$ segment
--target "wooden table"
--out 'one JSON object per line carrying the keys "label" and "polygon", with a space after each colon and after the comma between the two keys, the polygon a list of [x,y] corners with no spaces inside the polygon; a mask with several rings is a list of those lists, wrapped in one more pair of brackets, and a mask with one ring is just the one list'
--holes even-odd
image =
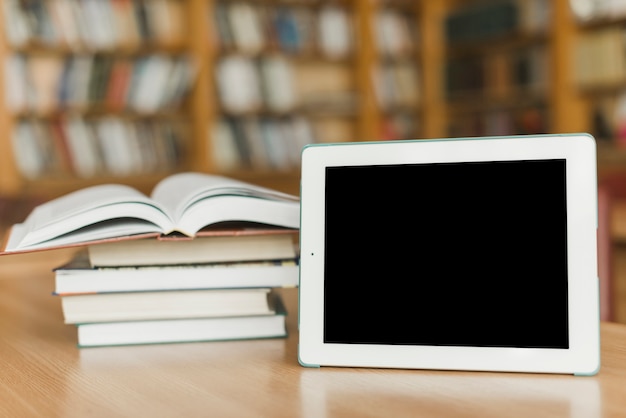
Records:
{"label": "wooden table", "polygon": [[579,377],[560,375],[336,368],[306,369],[297,363],[297,290],[284,290],[289,311],[288,324],[290,335],[287,339],[229,342],[77,349],[75,327],[63,324],[60,301],[52,296],[53,276],[50,270],[68,254],[50,253],[45,255],[15,256],[0,259],[0,417],[299,417],[365,416],[370,417],[438,416],[449,417],[626,417],[626,325],[602,323],[602,369],[596,377]]}

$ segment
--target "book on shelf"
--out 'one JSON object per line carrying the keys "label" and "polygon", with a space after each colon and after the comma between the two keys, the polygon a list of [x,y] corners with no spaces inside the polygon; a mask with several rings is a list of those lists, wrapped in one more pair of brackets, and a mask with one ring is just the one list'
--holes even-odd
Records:
{"label": "book on shelf", "polygon": [[[516,4],[519,9],[519,25],[521,30],[525,33],[534,34],[546,32],[550,28],[550,24],[553,6],[553,2],[549,0],[517,0]],[[620,2],[612,2],[615,3],[622,3]]]}
{"label": "book on shelf", "polygon": [[56,42],[64,46],[72,48],[80,46],[80,33],[75,21],[76,17],[73,8],[72,2],[64,0],[58,0],[47,3],[50,13],[50,18],[56,34]]}
{"label": "book on shelf", "polygon": [[592,126],[590,133],[600,142],[612,141],[616,137],[615,134],[616,124],[614,124],[615,108],[615,99],[610,97],[608,98],[604,98],[594,103],[592,110]]}
{"label": "book on shelf", "polygon": [[622,92],[615,97],[611,110],[610,119],[612,123],[612,136],[613,140],[618,147],[622,148],[626,146],[626,93]]}
{"label": "book on shelf", "polygon": [[244,222],[281,228],[298,229],[300,216],[299,197],[221,176],[191,172],[172,174],[159,182],[148,196],[129,186],[116,184],[97,185],[76,191],[44,203],[33,210],[23,222],[12,226],[5,238],[2,254],[25,252],[72,246],[84,246],[113,240],[117,241],[179,234],[191,237],[203,236],[202,230],[225,222]]}
{"label": "book on shelf", "polygon": [[274,304],[274,314],[226,317],[179,319],[172,319],[141,321],[129,321],[97,323],[77,324],[78,346],[82,348],[101,346],[196,342],[231,340],[242,340],[286,337],[287,333],[285,321],[286,311],[280,298],[276,297]]}
{"label": "book on shelf", "polygon": [[242,139],[246,142],[245,148],[249,153],[249,158],[252,167],[260,169],[265,169],[269,168],[269,157],[268,150],[265,146],[263,140],[258,117],[254,116],[247,116],[241,119],[242,131],[244,135]]}
{"label": "book on shelf", "polygon": [[299,26],[295,18],[295,8],[282,7],[274,9],[271,18],[273,24],[271,29],[274,36],[272,38],[275,44],[279,45],[282,50],[288,52],[297,52],[301,43]]}
{"label": "book on shelf", "polygon": [[346,58],[352,53],[353,45],[353,28],[350,16],[346,9],[333,4],[327,4],[320,9],[318,13],[319,26],[318,27],[318,44],[321,51],[328,57],[334,59]]}
{"label": "book on shelf", "polygon": [[[177,105],[189,90],[195,76],[195,67],[192,60],[188,56],[182,55],[173,56],[164,54],[155,54],[134,60],[130,84],[125,98],[126,106],[140,112],[149,113]],[[164,86],[155,90],[154,85]]]}
{"label": "book on shelf", "polygon": [[228,8],[228,19],[234,44],[240,51],[251,54],[258,53],[265,47],[266,41],[258,5],[247,2],[232,2]]}
{"label": "book on shelf", "polygon": [[34,93],[35,103],[33,110],[42,113],[48,113],[54,110],[58,105],[57,86],[63,72],[63,61],[57,57],[52,55],[43,55],[39,56],[30,56],[27,62],[27,69],[28,73],[21,76],[26,77]]}
{"label": "book on shelf", "polygon": [[234,45],[234,37],[229,20],[229,10],[230,4],[219,1],[214,3],[213,17],[209,14],[207,17],[207,26],[213,31],[212,34],[216,39],[221,49],[231,49]]}
{"label": "book on shelf", "polygon": [[357,107],[358,100],[352,77],[352,69],[342,62],[326,61],[317,61],[298,66],[295,70],[295,77],[297,89],[296,93],[299,99],[299,105],[305,110],[332,112],[343,112],[350,115]]}
{"label": "book on shelf", "polygon": [[158,105],[159,108],[173,108],[180,105],[189,92],[197,74],[197,67],[191,57],[187,55],[178,55],[173,61],[173,67],[165,84],[165,88],[164,92],[161,96]]}
{"label": "book on shelf", "polygon": [[27,33],[27,37],[26,41],[35,40],[39,42],[49,44],[55,41],[57,36],[51,20],[49,10],[44,2],[38,1],[9,1],[5,8],[5,22],[7,27],[11,28],[14,24],[14,22],[22,24]]}
{"label": "book on shelf", "polygon": [[2,13],[4,17],[4,22],[5,35],[9,44],[13,46],[23,46],[27,44],[30,37],[30,28],[28,19],[21,9],[19,0],[6,0],[1,3],[3,8]]}
{"label": "book on shelf", "polygon": [[110,6],[111,1],[85,0],[82,2],[83,12],[82,17],[88,22],[90,33],[91,47],[101,49],[107,49],[115,47],[116,43],[116,32],[113,28],[115,27],[114,18],[115,16]]}
{"label": "book on shelf", "polygon": [[292,135],[288,135],[284,126],[290,122],[286,120],[278,122],[269,118],[263,118],[259,121],[263,147],[267,150],[266,154],[268,157],[268,164],[274,169],[283,170],[298,167],[300,155],[300,152],[292,152],[292,145],[294,149],[298,141],[298,137],[294,131]]}
{"label": "book on shelf", "polygon": [[48,156],[51,154],[43,151],[43,145],[33,133],[33,125],[24,121],[18,121],[11,135],[11,143],[13,148],[15,164],[20,173],[26,178],[36,178],[43,172],[48,171],[48,167],[45,160],[39,157],[44,155]]}
{"label": "book on shelf", "polygon": [[525,92],[540,92],[545,91],[547,85],[549,85],[548,79],[549,69],[549,58],[547,50],[544,45],[540,45],[532,47],[520,49],[518,52],[506,57],[512,67],[511,81],[512,87]]}
{"label": "book on shelf", "polygon": [[66,66],[70,67],[64,79],[60,82],[60,86],[66,85],[67,92],[64,104],[78,107],[87,105],[89,102],[89,87],[91,78],[94,73],[95,60],[93,55],[87,54],[80,54],[67,58]]}
{"label": "book on shelf", "polygon": [[263,100],[261,88],[260,77],[256,65],[252,59],[241,55],[230,55],[223,58],[217,63],[216,72],[216,79],[220,102],[226,111],[233,112],[247,112],[257,110],[263,105]]}
{"label": "book on shelf", "polygon": [[4,68],[5,74],[5,101],[7,108],[14,112],[20,112],[34,108],[36,102],[35,93],[27,76],[29,71],[27,62],[23,55],[17,54],[8,54],[5,58]]}
{"label": "book on shelf", "polygon": [[626,79],[626,55],[623,50],[626,44],[624,39],[623,28],[615,26],[610,26],[596,30],[585,32],[578,37],[574,53],[574,77],[577,84],[583,88],[592,88],[597,87],[612,88],[617,84],[623,83]]}
{"label": "book on shelf", "polygon": [[270,167],[277,170],[288,170],[300,167],[300,155],[304,146],[317,142],[318,135],[308,117],[298,115],[282,117],[253,117],[249,116],[235,117],[222,117],[215,123],[211,130],[214,153],[216,164],[224,170],[242,167],[266,168]]}
{"label": "book on shelf", "polygon": [[232,139],[234,140],[234,144],[237,149],[242,165],[248,168],[253,166],[252,150],[250,148],[249,141],[247,137],[247,133],[244,127],[244,117],[226,117],[225,120],[229,129],[232,134]]}
{"label": "book on shelf", "polygon": [[154,291],[205,289],[246,288],[266,287],[274,288],[297,287],[299,278],[298,258],[255,261],[242,261],[180,265],[104,267],[93,267],[87,254],[81,251],[70,261],[54,269],[55,279],[54,293],[58,295],[118,292]]}
{"label": "book on shelf", "polygon": [[396,57],[410,53],[415,49],[418,30],[417,29],[417,17],[411,14],[408,14],[404,11],[391,8],[386,8],[376,13],[373,25],[375,30],[375,39],[377,47],[384,56]]}
{"label": "book on shelf", "polygon": [[89,79],[87,89],[87,99],[89,104],[97,104],[102,103],[105,96],[113,64],[114,58],[111,56],[96,54],[93,61],[93,65],[91,68],[92,72]]}
{"label": "book on shelf", "polygon": [[250,112],[264,108],[277,113],[288,112],[296,108],[299,102],[298,92],[296,86],[296,79],[295,68],[289,60],[278,54],[272,54],[256,60],[246,56],[233,54],[223,57],[217,65],[216,76],[217,85],[221,104],[226,111],[236,113]]}
{"label": "book on shelf", "polygon": [[294,46],[297,50],[293,52],[304,54],[310,54],[314,52],[316,48],[316,37],[318,30],[317,26],[319,23],[317,17],[317,13],[312,9],[308,7],[294,7],[287,17],[293,21],[293,25],[296,29],[297,42]]}
{"label": "book on shelf", "polygon": [[87,127],[83,119],[73,115],[66,117],[61,117],[59,123],[61,123],[64,134],[69,150],[70,158],[75,173],[81,177],[90,177],[98,173],[102,166],[99,145],[95,136]]}
{"label": "book on shelf", "polygon": [[115,56],[108,54],[91,53],[53,54],[20,54],[14,53],[7,56],[6,72],[7,104],[13,111],[34,111],[45,115],[61,108],[81,109],[86,106],[101,105],[107,109],[117,111],[128,109],[143,113],[154,113],[160,110],[177,107],[186,96],[196,76],[196,65],[189,55],[183,54],[155,53],[140,57]]}
{"label": "book on shelf", "polygon": [[267,7],[257,5],[252,2],[247,3],[224,1],[216,2],[212,25],[216,28],[217,37],[221,48],[225,50],[235,49],[246,54],[257,54],[264,49],[279,50],[289,53],[304,53],[313,51],[316,36],[319,31],[318,25],[317,12],[307,4],[287,4],[271,5]]}
{"label": "book on shelf", "polygon": [[44,173],[58,173],[61,169],[60,152],[54,145],[47,125],[40,120],[36,119],[23,119],[18,121],[16,126],[11,136],[15,160],[19,170],[26,178],[36,178],[40,176]]}
{"label": "book on shelf", "polygon": [[136,17],[135,8],[137,7],[134,0],[110,0],[114,25],[117,32],[118,43],[122,43],[124,46],[131,47],[136,47],[142,42],[141,35],[139,28],[139,24]]}
{"label": "book on shelf", "polygon": [[75,172],[74,157],[68,141],[66,139],[66,134],[64,128],[64,124],[56,117],[54,117],[46,124],[49,137],[51,138],[54,148],[58,153],[58,158],[61,165],[61,170],[65,172]]}
{"label": "book on shelf", "polygon": [[418,130],[420,121],[410,112],[399,112],[388,115],[383,119],[380,133],[380,137],[384,140],[395,140],[415,138],[419,136]]}
{"label": "book on shelf", "polygon": [[295,86],[295,78],[292,66],[287,59],[279,55],[274,55],[265,57],[260,60],[259,66],[261,85],[261,89],[265,105],[271,110],[277,112],[285,112],[294,109],[298,103],[298,99]]}
{"label": "book on shelf", "polygon": [[418,70],[413,63],[406,61],[399,61],[389,64],[383,64],[378,66],[373,73],[374,79],[374,85],[377,98],[382,108],[406,107],[415,106],[419,103],[421,95]]}
{"label": "book on shelf", "polygon": [[60,295],[63,316],[66,324],[166,319],[198,318],[266,315],[275,313],[274,308],[271,303],[270,288],[230,288],[228,289],[204,289],[160,291],[148,291],[92,294]]}
{"label": "book on shelf", "polygon": [[69,115],[60,114],[46,119],[36,118],[20,118],[12,132],[13,150],[19,171],[27,178],[38,178],[52,173],[56,174],[65,169],[80,177],[92,177],[99,174],[108,173],[119,174],[161,172],[174,168],[180,160],[183,150],[183,138],[187,135],[185,122],[168,120],[131,120],[121,117],[108,116],[96,118],[87,118],[73,114]]}
{"label": "book on shelf", "polygon": [[115,111],[119,111],[123,110],[126,104],[126,98],[130,86],[133,67],[132,61],[127,58],[118,58],[115,61],[111,70],[108,84],[104,99],[104,103],[108,109]]}
{"label": "book on shelf", "polygon": [[181,44],[185,36],[186,25],[185,10],[184,11],[185,3],[178,0],[153,0],[145,3],[148,7],[148,13],[149,19],[152,23],[154,28],[154,40],[161,45],[177,45]]}
{"label": "book on shelf", "polygon": [[235,133],[230,125],[232,122],[225,117],[221,117],[207,127],[207,134],[211,141],[211,151],[216,168],[222,172],[226,172],[230,170],[234,170],[244,166],[243,158],[240,154],[238,147],[236,143]]}
{"label": "book on shelf", "polygon": [[130,122],[114,116],[106,116],[93,121],[92,125],[96,136],[99,140],[100,148],[107,170],[113,174],[122,176],[137,173],[141,165],[142,157],[136,148],[136,142],[132,134],[130,127]]}
{"label": "book on shelf", "polygon": [[93,49],[110,49],[120,46],[133,48],[145,41],[151,41],[163,45],[180,45],[185,35],[184,28],[186,6],[185,2],[178,0],[65,0],[41,1],[3,0],[5,23],[9,40],[12,45],[26,45],[30,40],[56,46],[62,45],[72,48],[87,47]]}

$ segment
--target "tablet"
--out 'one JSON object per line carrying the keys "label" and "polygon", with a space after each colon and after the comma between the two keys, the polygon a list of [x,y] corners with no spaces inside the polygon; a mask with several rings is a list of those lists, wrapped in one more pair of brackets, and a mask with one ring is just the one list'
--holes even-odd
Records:
{"label": "tablet", "polygon": [[308,145],[302,152],[299,311],[299,360],[302,365],[555,373],[593,375],[600,369],[599,306],[599,282],[597,272],[597,187],[595,139],[587,134],[546,135]]}

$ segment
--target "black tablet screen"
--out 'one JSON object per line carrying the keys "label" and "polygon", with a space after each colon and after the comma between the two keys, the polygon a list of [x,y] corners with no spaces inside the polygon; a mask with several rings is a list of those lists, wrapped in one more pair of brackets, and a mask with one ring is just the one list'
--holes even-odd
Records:
{"label": "black tablet screen", "polygon": [[326,193],[324,342],[329,343],[348,343],[555,348],[568,348],[568,306],[566,160],[539,160],[413,165],[333,167],[326,170]]}

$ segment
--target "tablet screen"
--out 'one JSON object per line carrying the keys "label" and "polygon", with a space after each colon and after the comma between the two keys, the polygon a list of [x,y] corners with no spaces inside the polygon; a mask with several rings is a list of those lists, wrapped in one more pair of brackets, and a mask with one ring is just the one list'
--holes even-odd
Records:
{"label": "tablet screen", "polygon": [[569,349],[568,322],[566,159],[538,160],[326,167],[324,298],[323,338],[325,343],[351,344],[509,347]]}

